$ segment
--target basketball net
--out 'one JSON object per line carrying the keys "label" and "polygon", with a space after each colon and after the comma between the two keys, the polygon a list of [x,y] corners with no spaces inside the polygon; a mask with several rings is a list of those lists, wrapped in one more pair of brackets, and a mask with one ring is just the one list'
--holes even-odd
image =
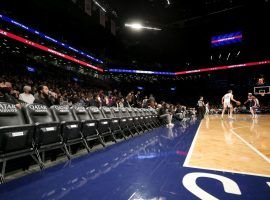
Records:
{"label": "basketball net", "polygon": [[263,97],[264,95],[265,97],[265,93],[263,92],[259,94]]}

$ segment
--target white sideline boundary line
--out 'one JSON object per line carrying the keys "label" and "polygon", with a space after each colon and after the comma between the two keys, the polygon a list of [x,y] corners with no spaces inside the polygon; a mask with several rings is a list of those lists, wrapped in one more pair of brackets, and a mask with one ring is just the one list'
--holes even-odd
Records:
{"label": "white sideline boundary line", "polygon": [[[202,121],[201,122],[196,132],[195,136],[193,140],[187,156],[183,165],[183,167],[201,169],[206,170],[210,170],[215,171],[232,173],[244,175],[249,175],[254,176],[265,177],[270,178],[270,175],[253,173],[237,171],[225,169],[210,168],[204,167],[199,167],[194,165],[190,165],[188,164],[192,155],[195,144],[201,127]],[[232,133],[245,144],[261,157],[267,162],[270,164],[270,159],[268,158],[254,147],[246,141],[234,131],[232,130],[236,129],[245,128],[243,127],[236,127],[238,128],[231,129]],[[269,183],[270,185],[270,182]]]}
{"label": "white sideline boundary line", "polygon": [[232,133],[245,144],[252,150],[256,153],[267,162],[270,164],[270,159],[266,156],[253,146],[245,140],[233,130],[231,130]]}
{"label": "white sideline boundary line", "polygon": [[[192,165],[188,165],[183,167],[192,168],[199,169],[208,170],[222,172],[238,174],[245,175],[257,176],[262,177],[270,178],[270,175],[262,174],[253,173],[245,172],[231,170],[225,169],[210,168],[197,166],[194,165],[190,166]],[[270,182],[269,183],[270,185]]]}
{"label": "white sideline boundary line", "polygon": [[189,166],[188,165],[189,161],[192,155],[195,144],[198,136],[198,134],[202,124],[202,121],[201,121],[199,126],[196,132],[195,136],[193,140],[190,148],[188,152],[188,154],[183,165],[183,167]]}

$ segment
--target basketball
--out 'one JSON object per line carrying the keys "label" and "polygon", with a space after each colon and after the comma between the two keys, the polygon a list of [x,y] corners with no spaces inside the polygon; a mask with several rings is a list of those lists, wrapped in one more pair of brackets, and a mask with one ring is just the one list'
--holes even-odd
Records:
{"label": "basketball", "polygon": [[241,102],[237,101],[239,102],[236,102],[236,105],[239,105],[237,106],[241,105]]}

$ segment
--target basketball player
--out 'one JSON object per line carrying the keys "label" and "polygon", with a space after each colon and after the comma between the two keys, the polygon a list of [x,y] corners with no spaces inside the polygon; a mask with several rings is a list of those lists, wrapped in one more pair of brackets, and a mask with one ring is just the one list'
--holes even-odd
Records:
{"label": "basketball player", "polygon": [[258,115],[256,115],[256,110],[259,106],[259,102],[257,98],[256,97],[251,94],[253,93],[248,93],[248,97],[247,102],[246,100],[244,104],[246,104],[250,107],[249,108],[252,115],[252,118],[254,118]]}
{"label": "basketball player", "polygon": [[222,114],[221,118],[223,119],[224,114],[227,108],[231,109],[229,111],[229,118],[233,119],[231,118],[234,118],[232,116],[233,110],[233,106],[231,101],[232,101],[238,104],[239,106],[240,102],[235,100],[233,97],[232,90],[229,90],[227,94],[226,94],[222,97],[222,101],[223,107]]}

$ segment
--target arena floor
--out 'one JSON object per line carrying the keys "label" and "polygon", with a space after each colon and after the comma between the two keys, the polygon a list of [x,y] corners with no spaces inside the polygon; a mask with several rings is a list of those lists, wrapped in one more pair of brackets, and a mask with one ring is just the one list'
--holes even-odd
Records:
{"label": "arena floor", "polygon": [[117,200],[138,199],[146,200],[185,199],[270,199],[270,165],[269,161],[270,155],[270,127],[269,122],[270,116],[260,116],[254,121],[247,115],[237,115],[234,120],[225,119],[221,120],[219,116],[206,117],[201,123],[195,120],[175,124],[173,128],[159,128],[145,134],[111,146],[105,149],[76,158],[69,162],[51,167],[46,169],[0,185],[0,199],[25,199],[29,200],[46,199],[83,199],[113,199]]}

